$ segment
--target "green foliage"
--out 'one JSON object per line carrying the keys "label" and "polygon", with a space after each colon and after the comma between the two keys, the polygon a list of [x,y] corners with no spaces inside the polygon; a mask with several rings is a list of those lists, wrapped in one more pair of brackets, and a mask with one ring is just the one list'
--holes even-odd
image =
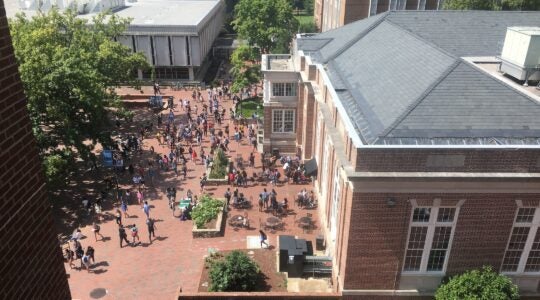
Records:
{"label": "green foliage", "polygon": [[489,0],[446,0],[444,3],[444,8],[454,10],[532,10],[540,10],[540,1],[536,0],[501,0],[497,1]]}
{"label": "green foliage", "polygon": [[222,260],[212,263],[209,274],[210,280],[209,291],[219,292],[226,291],[240,291],[245,292],[254,291],[257,287],[258,281],[261,275],[259,266],[249,257],[244,252],[238,251],[233,251]]}
{"label": "green foliage", "polygon": [[218,214],[223,206],[223,202],[217,199],[211,197],[205,194],[201,196],[198,204],[193,209],[191,213],[192,218],[198,228],[203,228],[209,222],[217,218]]}
{"label": "green foliage", "polygon": [[262,53],[274,52],[273,49],[288,49],[291,40],[298,27],[296,18],[295,20],[292,7],[289,0],[240,0],[235,7],[235,19],[232,23],[233,27],[238,33],[239,37],[247,41],[250,46],[256,46],[260,48]]}
{"label": "green foliage", "polygon": [[313,16],[314,12],[314,4],[313,0],[304,0],[304,5],[305,13],[308,15]]}
{"label": "green foliage", "polygon": [[255,63],[255,62],[260,56],[258,49],[245,45],[241,45],[232,53],[230,58],[232,66],[230,72],[234,79],[231,89],[232,93],[237,93],[243,88],[260,81],[261,76],[260,65]]}
{"label": "green foliage", "polygon": [[299,22],[298,32],[301,33],[312,33],[317,32],[317,28],[313,16],[296,16],[296,17]]}
{"label": "green foliage", "polygon": [[223,259],[223,254],[219,252],[211,252],[210,255],[205,258],[205,268],[207,268],[207,269],[213,266],[214,263]]}
{"label": "green foliage", "polygon": [[227,168],[229,164],[228,158],[227,157],[221,148],[219,148],[216,152],[216,154],[213,161],[212,167],[209,178],[214,179],[223,179],[227,174]]}
{"label": "green foliage", "polygon": [[71,150],[74,157],[79,156],[86,160],[96,143],[110,140],[110,135],[106,134],[109,121],[109,109],[121,110],[121,101],[112,89],[121,84],[138,85],[133,70],[140,68],[145,69],[148,65],[142,53],[133,54],[130,49],[113,40],[127,29],[129,20],[120,18],[115,15],[100,14],[94,18],[90,26],[85,19],[76,18],[76,13],[71,11],[62,13],[55,9],[45,13],[39,13],[30,19],[18,14],[9,24],[22,81],[28,101],[28,108],[34,133],[37,139],[40,153],[44,158],[46,166],[57,166],[47,171],[48,175],[55,176],[57,167],[61,165],[57,155],[48,161],[47,156],[55,154],[59,148]]}
{"label": "green foliage", "polygon": [[447,283],[441,285],[436,292],[435,297],[437,300],[456,299],[479,299],[494,300],[519,299],[519,295],[517,286],[511,282],[509,278],[503,275],[496,274],[491,267],[486,266],[479,270],[472,270],[460,275],[452,277]]}
{"label": "green foliage", "polygon": [[43,167],[45,172],[47,184],[51,187],[60,187],[65,185],[68,181],[69,174],[73,170],[72,166],[74,165],[73,153],[69,151],[58,152],[45,156],[43,162]]}
{"label": "green foliage", "polygon": [[255,97],[253,98],[249,98],[238,103],[237,106],[237,110],[235,111],[240,111],[241,115],[244,117],[249,119],[252,118],[253,114],[257,112],[258,108],[256,107],[261,106],[261,107],[258,112],[259,114],[263,114],[262,105],[262,99],[259,97]]}

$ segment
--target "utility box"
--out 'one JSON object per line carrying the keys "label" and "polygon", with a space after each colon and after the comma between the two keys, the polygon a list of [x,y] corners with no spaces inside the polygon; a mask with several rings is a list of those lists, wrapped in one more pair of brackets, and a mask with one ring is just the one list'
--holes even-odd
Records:
{"label": "utility box", "polygon": [[305,239],[295,239],[295,237],[286,235],[280,235],[279,238],[280,255],[279,270],[281,272],[287,272],[289,277],[301,277],[303,272],[304,259],[308,252],[307,243]]}
{"label": "utility box", "polygon": [[501,55],[501,71],[506,73],[519,80],[540,80],[540,27],[508,27],[507,30]]}

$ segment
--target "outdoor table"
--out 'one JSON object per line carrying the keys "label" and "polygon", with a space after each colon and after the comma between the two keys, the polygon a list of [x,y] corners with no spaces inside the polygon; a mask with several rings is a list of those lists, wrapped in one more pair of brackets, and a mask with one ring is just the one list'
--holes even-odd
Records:
{"label": "outdoor table", "polygon": [[312,225],[312,221],[311,217],[307,217],[307,216],[299,219],[298,222],[299,226],[303,228],[305,231],[305,229],[309,229]]}
{"label": "outdoor table", "polygon": [[231,226],[238,227],[243,226],[244,221],[244,217],[241,215],[235,215],[230,218],[229,223]]}
{"label": "outdoor table", "polygon": [[267,227],[274,229],[279,226],[281,225],[281,220],[279,218],[271,216],[267,218],[266,223]]}
{"label": "outdoor table", "polygon": [[190,200],[188,199],[183,199],[185,200],[180,200],[178,207],[182,210],[186,209],[189,205],[190,204]]}

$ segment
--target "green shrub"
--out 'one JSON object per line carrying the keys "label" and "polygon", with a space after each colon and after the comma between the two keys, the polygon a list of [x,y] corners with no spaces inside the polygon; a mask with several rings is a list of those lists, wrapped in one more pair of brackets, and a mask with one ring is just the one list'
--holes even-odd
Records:
{"label": "green shrub", "polygon": [[474,270],[468,271],[463,274],[452,277],[448,282],[441,285],[436,292],[435,297],[437,300],[450,299],[491,299],[496,300],[519,299],[518,287],[506,276],[498,274],[489,266],[485,266],[480,270]]}
{"label": "green shrub", "polygon": [[221,148],[220,147],[217,151],[213,161],[212,167],[209,176],[209,178],[214,179],[223,179],[227,174],[227,167],[229,163],[227,156],[225,154]]}
{"label": "green shrub", "polygon": [[249,257],[244,252],[238,251],[233,251],[222,260],[213,262],[210,268],[209,276],[210,278],[209,291],[219,292],[226,291],[240,291],[245,292],[254,291],[256,288],[261,275],[259,266]]}
{"label": "green shrub", "polygon": [[223,206],[223,202],[217,199],[211,197],[205,194],[201,196],[200,200],[197,206],[192,209],[191,216],[192,218],[198,228],[204,228],[205,225],[212,220],[217,218],[218,214]]}

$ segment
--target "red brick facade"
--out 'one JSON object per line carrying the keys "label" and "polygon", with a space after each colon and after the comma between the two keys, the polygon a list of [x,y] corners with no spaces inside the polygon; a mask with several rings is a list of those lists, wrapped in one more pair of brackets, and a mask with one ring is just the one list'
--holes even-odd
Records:
{"label": "red brick facade", "polygon": [[0,0],[0,148],[0,171],[1,176],[0,187],[0,218],[2,242],[0,246],[1,261],[0,272],[3,278],[0,293],[4,299],[71,299],[61,252],[54,227],[51,211],[44,184],[43,174],[26,107],[26,102],[19,76],[11,42],[3,0]]}
{"label": "red brick facade", "polygon": [[[370,194],[358,192],[354,194],[351,213],[349,240],[347,250],[347,261],[345,265],[345,289],[373,289],[390,290],[399,289],[400,275],[402,269],[412,208],[410,200],[414,199],[420,205],[429,206],[433,199],[441,199],[441,205],[454,205],[460,200],[465,200],[460,209],[455,230],[446,272],[447,275],[454,275],[470,269],[490,265],[497,270],[500,268],[517,208],[516,199],[537,206],[540,194],[459,194]],[[389,196],[396,199],[396,206],[388,207],[386,200]]]}

